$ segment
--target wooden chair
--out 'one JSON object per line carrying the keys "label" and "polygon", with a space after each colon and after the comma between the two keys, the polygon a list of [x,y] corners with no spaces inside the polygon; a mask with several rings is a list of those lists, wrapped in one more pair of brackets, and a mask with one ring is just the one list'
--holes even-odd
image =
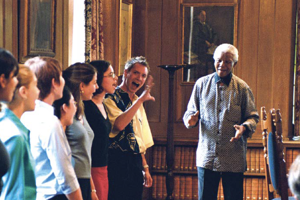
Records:
{"label": "wooden chair", "polygon": [[282,120],[280,110],[271,109],[269,113],[267,113],[265,107],[261,107],[261,122],[264,152],[265,168],[265,175],[267,187],[268,191],[267,190],[268,199],[270,200],[275,198],[277,193],[281,198],[277,198],[275,199],[287,200],[291,200],[295,198],[291,197],[288,197],[288,186],[286,168],[286,163],[284,159],[283,147],[282,136]]}

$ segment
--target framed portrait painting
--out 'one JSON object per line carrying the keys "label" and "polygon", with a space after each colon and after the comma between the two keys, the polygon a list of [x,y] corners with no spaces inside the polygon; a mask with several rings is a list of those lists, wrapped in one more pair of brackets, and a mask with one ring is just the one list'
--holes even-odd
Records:
{"label": "framed portrait painting", "polygon": [[183,14],[182,31],[183,35],[182,46],[182,59],[185,64],[188,64],[194,66],[191,68],[183,68],[183,82],[194,82],[199,78],[208,74],[215,72],[213,56],[214,51],[219,44],[228,43],[236,45],[237,35],[237,4],[206,3],[204,4],[183,4],[182,7]]}
{"label": "framed portrait painting", "polygon": [[19,36],[20,53],[19,62],[23,62],[27,59],[31,57],[38,56],[46,56],[55,57],[55,26],[56,4],[56,0],[25,0],[21,1],[20,12],[21,17],[20,24],[20,38]]}
{"label": "framed portrait painting", "polygon": [[119,38],[119,75],[123,74],[125,64],[127,60],[131,58],[131,53],[132,33],[132,14],[133,4],[125,1],[120,0],[120,11]]}

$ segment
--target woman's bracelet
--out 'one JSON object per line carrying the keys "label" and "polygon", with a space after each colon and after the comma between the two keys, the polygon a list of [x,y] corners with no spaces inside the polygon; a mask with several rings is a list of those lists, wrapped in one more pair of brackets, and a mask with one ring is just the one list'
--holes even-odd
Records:
{"label": "woman's bracelet", "polygon": [[144,170],[146,168],[149,168],[149,165],[147,164],[143,166]]}
{"label": "woman's bracelet", "polygon": [[91,192],[95,192],[96,194],[96,190],[94,189],[92,189]]}

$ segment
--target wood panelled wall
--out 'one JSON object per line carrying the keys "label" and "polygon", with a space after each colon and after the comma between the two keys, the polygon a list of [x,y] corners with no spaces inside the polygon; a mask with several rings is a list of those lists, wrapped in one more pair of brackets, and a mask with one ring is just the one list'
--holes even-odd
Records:
{"label": "wood panelled wall", "polygon": [[[126,0],[134,4],[133,13],[133,45],[132,50],[133,56],[145,55],[150,63],[151,71],[155,81],[155,87],[151,92],[156,97],[156,102],[147,102],[145,105],[153,134],[157,138],[166,138],[167,132],[168,82],[168,73],[156,66],[164,64],[175,64],[182,63],[181,49],[182,41],[182,11],[181,7],[182,3],[236,3],[238,7],[238,18],[237,45],[240,55],[239,62],[234,71],[236,75],[243,79],[249,84],[253,91],[258,109],[264,105],[268,110],[272,107],[281,109],[283,121],[283,132],[286,137],[293,132],[292,121],[292,105],[293,67],[294,53],[296,0],[173,0]],[[56,58],[63,63],[64,69],[69,65],[71,54],[70,49],[72,45],[71,41],[72,37],[71,31],[72,25],[72,0],[57,0],[56,31]],[[19,0],[0,0],[0,46],[9,50],[18,58],[18,4]],[[120,0],[103,0],[105,59],[110,60],[117,71],[118,61],[118,16]],[[177,139],[198,139],[198,127],[187,131],[181,120],[191,93],[193,84],[182,83],[182,70],[176,72],[175,87],[175,116],[174,134]],[[257,132],[252,138],[261,140],[260,124],[258,124]]]}
{"label": "wood panelled wall", "polygon": [[[114,68],[115,73],[118,75],[122,74],[124,72],[119,72],[119,67],[118,69],[119,63],[119,30],[120,6],[121,0],[102,0],[103,12],[103,24],[104,30],[103,29],[104,40],[104,54],[105,60],[111,61],[110,62]],[[136,41],[145,40],[145,35],[141,33],[141,37],[137,36]],[[132,5],[134,0],[122,0],[122,2],[127,3],[131,3]],[[138,27],[142,27],[139,23]],[[144,54],[140,52],[142,56]],[[144,18],[143,16],[142,21]]]}
{"label": "wood panelled wall", "polygon": [[[295,26],[296,0],[256,0],[254,1],[242,0],[152,0],[134,0],[133,39],[133,55],[145,55],[150,63],[151,71],[155,81],[155,87],[152,92],[156,99],[156,102],[146,102],[146,108],[152,131],[156,138],[166,138],[167,130],[168,84],[168,73],[156,66],[163,64],[171,64],[182,63],[181,49],[182,41],[181,3],[234,3],[238,4],[238,16],[237,45],[240,56],[238,64],[233,72],[247,82],[252,89],[254,94],[258,111],[262,105],[269,109],[273,107],[281,109],[283,121],[283,132],[286,138],[293,132],[292,121],[292,109],[293,68],[295,37]],[[180,69],[177,73],[175,82],[175,102],[176,112],[174,130],[175,139],[198,139],[198,127],[187,131],[182,122],[182,117],[184,112],[192,90],[193,84],[186,84],[182,82],[182,72]],[[253,139],[261,140],[261,131],[259,122],[256,133],[253,135]]]}
{"label": "wood panelled wall", "polygon": [[[61,62],[64,68],[68,67],[70,63],[71,56],[72,38],[72,30],[73,0],[56,0],[56,20],[55,51],[55,58]],[[18,26],[19,20],[20,15],[19,9],[24,8],[20,6],[20,0],[0,0],[0,47],[8,50],[12,52],[17,59],[19,55],[19,44],[22,40],[19,34],[20,32],[20,28],[25,25],[20,22],[20,27]],[[28,0],[22,0],[21,3],[28,3]]]}
{"label": "wood panelled wall", "polygon": [[17,11],[18,9],[17,0],[0,0],[0,47],[5,48],[10,51],[17,57],[18,53],[18,24]]}

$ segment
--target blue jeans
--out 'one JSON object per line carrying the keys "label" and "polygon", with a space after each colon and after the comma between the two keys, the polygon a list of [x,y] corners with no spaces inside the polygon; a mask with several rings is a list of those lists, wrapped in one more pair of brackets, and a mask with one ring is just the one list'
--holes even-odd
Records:
{"label": "blue jeans", "polygon": [[198,200],[217,200],[218,189],[220,180],[220,178],[222,178],[222,182],[224,195],[224,200],[243,200],[243,173],[223,172],[217,172],[203,168],[199,167],[197,167],[198,173]]}

